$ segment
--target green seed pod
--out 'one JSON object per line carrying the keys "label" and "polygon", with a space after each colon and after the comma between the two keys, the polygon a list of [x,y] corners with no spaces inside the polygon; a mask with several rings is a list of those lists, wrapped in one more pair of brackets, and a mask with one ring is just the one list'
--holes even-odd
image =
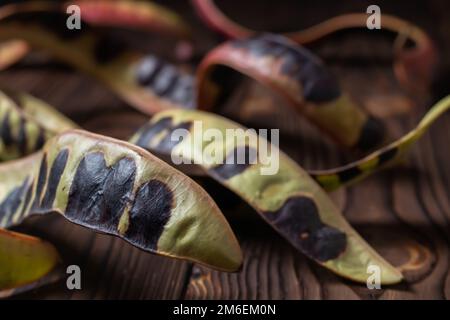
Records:
{"label": "green seed pod", "polygon": [[[172,159],[178,159],[198,164],[205,172],[241,197],[248,203],[278,232],[297,249],[321,265],[346,278],[365,283],[367,279],[367,267],[373,264],[379,266],[381,271],[381,283],[386,284],[398,283],[402,278],[401,273],[382,258],[366,243],[346,221],[329,197],[306,172],[285,154],[272,145],[267,153],[260,153],[260,146],[267,144],[266,140],[251,131],[244,132],[244,128],[235,123],[215,115],[197,111],[179,110],[170,110],[155,115],[151,122],[132,138],[131,142],[160,154],[172,155]],[[245,134],[247,138],[235,140],[204,139],[202,133],[210,130],[225,138],[229,129]],[[262,174],[265,164],[277,164],[278,170],[270,174]],[[245,164],[230,160],[240,151],[245,153]],[[195,131],[198,125],[202,126],[201,132]],[[208,161],[207,155],[211,155],[212,161]],[[174,139],[172,132],[179,138]]]}
{"label": "green seed pod", "polygon": [[313,171],[309,172],[314,179],[328,191],[334,190],[344,185],[348,185],[369,176],[378,171],[394,164],[401,160],[414,144],[440,116],[450,108],[450,96],[447,96],[438,102],[427,112],[419,123],[415,128],[399,139],[359,160],[340,167],[327,170]]}
{"label": "green seed pod", "polygon": [[[343,166],[324,170],[307,170],[308,174],[314,179],[327,191],[332,191],[344,186],[350,185],[367,177],[383,169],[398,163],[405,156],[415,143],[440,116],[450,108],[450,96],[447,96],[435,104],[424,116],[418,125],[408,133],[399,139],[359,160],[347,164]],[[151,151],[167,161],[170,161],[170,148],[164,147],[164,143],[157,143],[158,135],[174,128],[189,128],[188,123],[181,123],[176,125],[169,119],[165,119],[160,121],[154,120],[162,117],[159,113],[157,117],[151,120],[148,124],[144,126],[132,137],[131,142],[136,144]],[[189,173],[194,173],[198,176],[206,173],[191,166],[182,166],[179,168]],[[231,122],[220,117],[216,117],[213,123],[219,123],[220,126],[225,127],[229,125],[234,126]],[[190,117],[194,120],[198,120],[203,121],[201,113],[191,112]],[[167,144],[167,139],[163,140]],[[212,119],[213,115],[208,116]],[[172,114],[176,115],[177,111]]]}
{"label": "green seed pod", "polygon": [[52,245],[37,238],[5,230],[0,228],[0,298],[4,298],[22,292],[33,289],[40,285],[52,281],[51,273],[55,270],[60,261],[59,254]]}
{"label": "green seed pod", "polygon": [[42,101],[31,96],[22,93],[6,92],[0,91],[0,161],[14,159],[27,155],[41,149],[46,140],[58,133],[73,128],[77,128],[76,124],[63,116]]}
{"label": "green seed pod", "polygon": [[189,178],[144,150],[124,142],[79,130],[72,130],[56,136],[47,142],[42,152],[14,162],[0,166],[0,226],[5,228],[20,223],[26,216],[57,212],[73,223],[87,227],[95,231],[117,236],[145,251],[196,262],[224,271],[236,271],[242,263],[242,255],[237,241],[231,229],[215,203],[203,189]]}

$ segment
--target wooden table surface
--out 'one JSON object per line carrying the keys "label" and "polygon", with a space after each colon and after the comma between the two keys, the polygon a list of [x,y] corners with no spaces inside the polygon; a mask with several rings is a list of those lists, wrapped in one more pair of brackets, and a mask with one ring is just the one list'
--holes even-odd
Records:
{"label": "wooden table surface", "polygon": [[[312,262],[294,249],[259,218],[257,214],[231,194],[207,178],[200,181],[214,197],[228,217],[240,241],[246,259],[241,273],[230,274],[214,271],[189,263],[146,254],[118,239],[94,233],[84,228],[75,226],[56,216],[34,219],[18,229],[51,240],[63,254],[65,265],[78,264],[82,271],[82,291],[68,291],[64,281],[24,294],[18,298],[55,299],[370,299],[450,299],[450,148],[450,114],[445,114],[415,146],[405,163],[376,175],[354,186],[334,192],[331,196],[354,227],[388,260],[403,270],[407,279],[404,283],[375,290],[342,279]],[[384,119],[393,137],[397,137],[414,126],[434,101],[450,91],[450,33],[449,4],[436,0],[416,2],[379,1],[382,12],[393,13],[410,20],[425,28],[434,37],[442,53],[442,80],[427,94],[410,95],[399,87],[392,73],[392,37],[383,32],[365,30],[338,33],[314,44],[311,49],[323,58],[352,97],[371,112]],[[27,91],[49,102],[88,130],[126,140],[147,118],[128,106],[93,79],[53,62],[38,63],[33,59],[0,73],[0,84]],[[260,128],[280,128],[280,147],[305,168],[325,168],[344,163],[359,156],[338,149],[282,102],[257,85],[248,82],[243,84],[239,99],[225,109],[224,113],[248,126]],[[227,1],[223,8],[238,20],[259,29],[285,30],[307,26],[337,14],[353,11],[364,12],[371,1],[324,1],[319,4],[296,1],[277,2],[243,1]],[[169,6],[183,14],[196,31],[197,60],[220,39],[200,23],[187,3],[180,1],[163,1]],[[148,50],[172,59],[172,43],[161,36],[146,36]]]}

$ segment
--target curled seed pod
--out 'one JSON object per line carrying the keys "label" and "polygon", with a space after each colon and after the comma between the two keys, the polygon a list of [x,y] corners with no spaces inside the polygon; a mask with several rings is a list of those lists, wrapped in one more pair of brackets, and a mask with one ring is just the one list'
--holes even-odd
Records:
{"label": "curled seed pod", "polygon": [[59,264],[60,260],[59,254],[52,245],[37,238],[5,230],[0,228],[0,298],[4,298],[22,292],[33,289],[52,281],[53,277],[51,275],[56,269]]}
{"label": "curled seed pod", "polygon": [[[171,108],[212,108],[220,97],[232,89],[225,86],[232,82],[222,81],[230,74],[217,65],[226,65],[250,76],[272,88],[283,96],[298,110],[342,145],[367,150],[373,148],[383,140],[384,129],[381,123],[355,106],[346,95],[342,94],[336,81],[317,58],[307,51],[290,42],[285,38],[269,35],[256,38],[228,43],[212,51],[203,62],[199,70],[198,87],[196,91],[193,77],[180,71],[175,67],[153,56],[146,56],[123,48],[117,49],[110,38],[108,42],[85,29],[76,37],[69,31],[61,37],[55,36],[55,30],[66,30],[64,26],[54,26],[56,19],[50,19],[53,23],[50,31],[38,24],[27,22],[4,22],[0,31],[0,40],[22,39],[30,45],[50,52],[59,59],[99,79],[130,104],[148,114]],[[196,103],[195,90],[200,100]]]}
{"label": "curled seed pod", "polygon": [[197,87],[199,109],[211,110],[229,94],[236,85],[233,70],[245,74],[273,90],[284,98],[293,107],[304,115],[313,123],[335,140],[346,147],[356,147],[362,150],[368,150],[374,148],[382,142],[384,137],[384,128],[380,121],[370,116],[361,109],[355,106],[346,94],[342,92],[336,80],[317,57],[307,50],[281,36],[266,34],[251,38],[226,42],[210,52],[199,66]]}
{"label": "curled seed pod", "polygon": [[[99,80],[124,100],[144,113],[150,114],[165,109],[178,107],[191,108],[195,106],[194,93],[194,81],[193,77],[156,57],[131,50],[118,40],[105,36],[99,36],[86,27],[79,30],[68,30],[65,25],[65,20],[58,19],[59,15],[47,14],[47,19],[43,19],[39,22],[29,20],[21,21],[6,21],[1,23],[0,34],[0,40],[19,39],[26,42],[31,47],[49,52],[56,58],[67,63]],[[61,34],[57,34],[58,31],[65,31]],[[45,20],[50,22],[44,25]]]}
{"label": "curled seed pod", "polygon": [[[438,63],[438,55],[434,43],[430,38],[423,30],[409,22],[394,16],[383,13],[381,21],[381,28],[398,34],[398,40],[395,45],[394,68],[395,73],[398,79],[403,86],[412,91],[419,90],[426,90],[432,82]],[[333,33],[342,30],[354,28],[367,28],[367,22],[368,16],[363,13],[351,13],[334,17],[300,31],[285,33],[285,36],[300,44],[306,44],[316,41]],[[253,35],[257,32],[240,25],[226,16],[215,4],[213,0],[191,0],[194,6],[202,19],[213,29],[232,39],[240,39],[247,38]],[[411,40],[415,46],[407,49],[404,45],[407,40]]]}
{"label": "curled seed pod", "polygon": [[191,33],[190,29],[180,16],[173,12],[162,6],[151,2],[122,0],[115,1],[99,0],[83,0],[65,3],[65,6],[76,5],[80,8],[81,14],[81,18],[92,25],[119,27],[170,34],[183,38],[189,37]]}
{"label": "curled seed pod", "polygon": [[26,94],[21,93],[0,91],[0,160],[9,160],[24,156],[34,152],[42,148],[46,140],[58,133],[77,127],[74,123],[60,114],[42,101]]}
{"label": "curled seed pod", "polygon": [[227,222],[214,202],[202,188],[187,177],[144,150],[124,142],[79,130],[72,130],[56,136],[47,142],[42,152],[0,167],[0,226],[6,228],[19,223],[28,216],[55,212],[60,214],[73,223],[87,227],[95,231],[117,236],[137,247],[148,252],[194,261],[223,271],[236,271],[242,263],[242,255],[236,239]]}
{"label": "curled seed pod", "polygon": [[359,160],[340,167],[327,170],[313,171],[309,172],[314,179],[327,190],[331,191],[336,189],[343,185],[347,185],[354,182],[362,179],[374,173],[395,163],[403,157],[420,137],[424,134],[434,121],[450,108],[450,96],[447,96],[435,104],[425,115],[417,126],[408,133],[399,139]]}
{"label": "curled seed pod", "polygon": [[[267,141],[251,131],[246,131],[240,126],[219,116],[198,111],[184,110],[163,111],[155,116],[150,123],[132,138],[131,142],[160,154],[171,155],[172,159],[181,159],[187,162],[200,165],[206,173],[237,194],[249,204],[278,232],[297,249],[321,265],[342,276],[356,281],[365,283],[367,279],[367,267],[372,264],[380,266],[382,284],[398,283],[402,278],[402,274],[382,258],[366,243],[346,221],[329,197],[305,171],[286,155],[272,145],[267,152],[261,152],[261,145],[267,145]],[[203,133],[209,131],[220,137],[226,137],[229,129],[239,132],[237,139],[223,140],[216,138],[204,139]],[[266,166],[279,169],[267,174],[262,173]],[[246,161],[242,162],[237,161],[240,153]]]}
{"label": "curled seed pod", "polygon": [[[307,170],[308,174],[314,179],[327,191],[332,191],[344,186],[352,184],[396,163],[404,157],[414,144],[440,116],[450,108],[450,96],[447,96],[435,104],[423,117],[419,124],[412,130],[400,138],[386,146],[380,149],[375,151],[363,158],[340,167],[323,170]],[[158,121],[153,119],[149,123],[145,125],[132,137],[130,141],[157,154],[166,161],[171,162],[170,153],[174,142],[169,143],[168,138],[164,139],[159,142],[155,140],[157,135],[164,131],[182,128],[190,129],[190,122],[182,122],[176,125],[169,118]],[[185,171],[199,175],[206,173],[191,166],[180,166]],[[213,121],[221,123],[220,126],[229,126],[230,121],[218,117]],[[192,120],[202,120],[202,114],[191,113]]]}

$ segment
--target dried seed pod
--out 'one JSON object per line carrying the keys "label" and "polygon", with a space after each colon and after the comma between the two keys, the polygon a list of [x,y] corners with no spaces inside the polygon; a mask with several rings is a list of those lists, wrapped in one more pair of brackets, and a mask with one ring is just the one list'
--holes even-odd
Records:
{"label": "dried seed pod", "polygon": [[117,236],[145,251],[196,262],[225,271],[236,271],[242,263],[242,255],[236,239],[227,222],[214,202],[201,187],[184,175],[142,149],[121,141],[79,130],[72,130],[56,136],[47,142],[43,151],[17,161],[0,166],[0,226],[6,228],[19,223],[28,216],[55,212],[60,214],[73,223],[87,227],[95,231]]}
{"label": "dried seed pod", "polygon": [[[398,17],[387,14],[383,12],[381,23],[381,28],[398,34],[398,37],[394,47],[394,71],[401,84],[408,89],[414,92],[418,90],[423,91],[427,89],[431,83],[436,72],[438,64],[438,56],[437,51],[433,42],[430,38],[422,29],[415,25]],[[299,31],[285,33],[284,36],[300,44],[306,44],[316,41],[333,33],[342,30],[354,28],[367,28],[368,16],[364,13],[351,13],[341,15],[331,18],[312,26]],[[215,4],[213,0],[193,0],[192,2],[200,17],[213,29],[232,39],[242,39],[250,37],[257,33],[257,32],[240,25],[226,16]],[[415,45],[409,48],[405,46],[407,40],[411,40]]]}
{"label": "dried seed pod", "polygon": [[228,95],[236,85],[233,70],[253,78],[280,95],[293,107],[304,115],[313,123],[342,145],[348,147],[355,147],[365,151],[374,148],[382,142],[385,136],[384,127],[381,122],[353,104],[346,94],[342,92],[335,78],[315,55],[284,37],[270,34],[265,34],[260,36],[242,40],[229,41],[212,50],[205,58],[199,67],[197,84],[198,88],[198,105],[200,109],[211,110]]}
{"label": "dried seed pod", "polygon": [[[400,161],[416,142],[440,116],[450,108],[450,96],[447,96],[435,104],[424,116],[418,125],[413,129],[402,137],[382,148],[373,152],[361,159],[347,164],[343,166],[324,170],[307,170],[308,174],[315,180],[327,191],[332,191],[344,186],[352,184]],[[190,112],[190,116],[192,121],[186,122],[175,123],[171,120],[172,116],[165,118],[159,114],[147,124],[145,125],[131,138],[130,142],[134,143],[151,151],[167,161],[171,161],[170,155],[173,147],[177,142],[170,141],[170,137],[166,135],[164,139],[159,136],[162,132],[166,133],[181,128],[189,129],[193,120],[203,121],[203,117],[201,113]],[[234,127],[233,123],[221,117],[217,117],[213,121],[223,127],[229,126]],[[194,173],[198,175],[205,173],[191,166],[180,166],[184,171]],[[208,116],[212,119],[212,115]]]}
{"label": "dried seed pod", "polygon": [[[148,114],[171,108],[193,108],[210,109],[215,107],[216,102],[232,89],[226,86],[227,69],[218,65],[224,65],[243,73],[265,84],[286,98],[288,102],[336,141],[347,147],[356,147],[362,150],[369,150],[380,144],[384,136],[384,127],[380,122],[355,106],[347,96],[341,92],[336,80],[313,54],[280,36],[269,35],[227,43],[213,50],[204,60],[198,72],[198,86],[196,90],[193,76],[180,71],[175,67],[153,56],[147,56],[134,52],[116,44],[116,40],[104,37],[100,38],[88,30],[81,30],[78,36],[63,26],[54,26],[58,19],[47,19],[51,21],[51,31],[34,22],[4,22],[0,31],[0,40],[20,39],[26,41],[31,46],[49,51],[57,58],[97,78],[130,104]],[[62,38],[55,35],[55,30],[65,30]],[[195,91],[197,95],[200,103],[196,103]]]}
{"label": "dried seed pod", "polygon": [[114,1],[100,0],[80,0],[65,3],[65,7],[72,5],[76,5],[80,8],[81,14],[81,18],[92,25],[118,27],[148,31],[169,34],[182,38],[188,38],[191,34],[190,28],[183,20],[180,16],[164,7],[155,3],[141,1],[119,0]]}
{"label": "dried seed pod", "polygon": [[[68,30],[58,19],[48,18],[52,23],[48,26],[30,21],[16,22],[2,22],[0,30],[0,40],[20,39],[26,42],[29,46],[50,52],[54,57],[69,64],[99,80],[124,100],[144,113],[149,114],[165,109],[178,107],[191,108],[195,106],[194,95],[194,82],[192,76],[151,55],[145,55],[139,52],[130,50],[118,40],[105,36],[99,36],[85,28],[78,31]],[[64,30],[64,34],[58,35],[54,33],[60,30]]]}
{"label": "dried seed pod", "polygon": [[359,160],[340,167],[327,170],[313,171],[308,171],[314,179],[328,191],[334,190],[344,185],[350,184],[360,180],[370,175],[399,161],[409,150],[420,137],[424,134],[434,121],[450,108],[450,96],[447,96],[435,104],[425,115],[415,128],[399,139]]}
{"label": "dried seed pod", "polygon": [[[58,15],[67,20],[67,16],[63,17],[62,15],[68,13],[74,13],[70,10],[74,4],[80,8],[80,19],[90,25],[104,27],[113,27],[130,29],[134,29],[147,32],[167,34],[183,39],[187,39],[191,37],[191,33],[190,29],[180,16],[173,12],[159,5],[147,2],[140,2],[125,0],[111,1],[97,0],[95,1],[73,1],[65,3],[59,3],[51,1],[42,1],[28,2],[5,5],[0,8],[0,19],[3,20],[19,15],[28,14],[36,15],[50,13]],[[28,53],[30,49],[25,41],[17,40],[11,40],[0,45],[0,70],[5,68],[15,63],[20,60]],[[60,27],[67,29],[64,25]]]}
{"label": "dried seed pod", "polygon": [[[327,195],[320,187],[305,171],[286,155],[273,146],[266,152],[262,153],[260,147],[268,142],[251,131],[244,132],[244,128],[219,116],[198,111],[180,110],[170,110],[159,113],[130,141],[159,154],[171,155],[172,159],[179,159],[200,165],[206,173],[237,194],[253,207],[268,223],[297,249],[321,265],[346,278],[365,283],[367,279],[367,267],[372,264],[380,266],[382,284],[398,283],[402,278],[402,274],[382,258],[366,243],[346,221]],[[221,140],[216,138],[204,139],[203,133],[209,131],[226,138],[229,128],[247,135],[244,139]],[[278,163],[278,170],[272,174],[262,175],[265,165],[271,166]],[[244,153],[245,162],[236,161],[237,152]],[[202,124],[201,132],[196,131],[196,126]]]}
{"label": "dried seed pod", "polygon": [[76,124],[60,114],[51,107],[42,101],[26,94],[8,91],[0,91],[0,160],[8,160],[18,158],[29,154],[41,149],[46,141],[48,139],[58,133],[73,128],[77,128]]}
{"label": "dried seed pod", "polygon": [[0,298],[4,298],[22,292],[33,289],[52,281],[53,277],[51,275],[56,269],[60,261],[59,254],[52,245],[37,238],[26,235],[4,230],[0,228]]}

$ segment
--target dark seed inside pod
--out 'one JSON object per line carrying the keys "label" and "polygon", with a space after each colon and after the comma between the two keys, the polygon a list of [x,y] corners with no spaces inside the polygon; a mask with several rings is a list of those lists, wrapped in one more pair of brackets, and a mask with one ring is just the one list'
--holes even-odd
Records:
{"label": "dark seed inside pod", "polygon": [[257,157],[257,150],[253,148],[246,146],[241,146],[236,148],[226,156],[224,163],[214,167],[208,171],[215,176],[219,177],[219,179],[223,179],[227,180],[241,173],[247,169],[250,165],[256,161]]}
{"label": "dark seed inside pod", "polygon": [[173,194],[166,184],[157,180],[151,180],[141,186],[138,190],[130,213],[129,226],[126,233],[126,238],[139,247],[156,250],[157,248],[157,243],[163,231],[165,226],[169,220],[173,204]]}
{"label": "dark seed inside pod", "polygon": [[76,172],[70,189],[65,216],[74,222],[89,226],[103,232],[117,234],[117,230],[120,218],[125,208],[130,201],[132,196],[132,190],[136,173],[136,165],[133,159],[125,158],[121,159],[109,168],[107,165],[103,153],[99,152],[87,154],[81,161]]}
{"label": "dark seed inside pod", "polygon": [[323,223],[320,218],[316,204],[312,199],[306,196],[297,196],[288,199],[278,211],[266,213],[266,217],[274,224],[276,228],[282,231],[293,245],[314,259],[323,262],[337,258],[346,249],[347,243],[346,235],[337,229]]}
{"label": "dark seed inside pod", "polygon": [[383,141],[384,137],[385,129],[383,123],[379,120],[371,116],[369,116],[366,121],[362,129],[359,140],[357,146],[360,150],[364,151],[368,151],[372,149],[378,145]]}

